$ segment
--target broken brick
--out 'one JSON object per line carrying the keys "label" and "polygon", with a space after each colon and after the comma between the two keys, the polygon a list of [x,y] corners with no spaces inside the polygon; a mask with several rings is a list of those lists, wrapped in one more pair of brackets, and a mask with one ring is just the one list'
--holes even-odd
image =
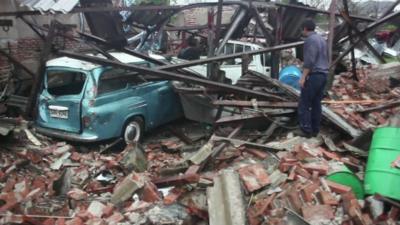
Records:
{"label": "broken brick", "polygon": [[121,213],[117,212],[114,212],[111,216],[106,219],[106,222],[109,224],[117,224],[123,220],[124,218],[124,217]]}
{"label": "broken brick", "polygon": [[330,192],[323,191],[319,191],[318,194],[318,196],[321,202],[326,205],[338,205],[339,202],[336,199]]}
{"label": "broken brick", "polygon": [[247,212],[247,216],[249,224],[250,225],[261,225],[262,221],[260,217],[257,215],[256,210],[255,208],[248,208]]}
{"label": "broken brick", "polygon": [[326,182],[330,189],[334,192],[340,194],[346,193],[351,191],[352,190],[351,187],[340,184],[337,183],[329,180],[326,181]]}
{"label": "broken brick", "polygon": [[141,191],[140,195],[139,195],[141,200],[148,202],[156,202],[161,200],[161,196],[156,186],[151,182],[145,182],[145,183]]}
{"label": "broken brick", "polygon": [[180,196],[185,192],[184,189],[175,187],[176,188],[171,189],[168,194],[169,195],[165,196],[164,200],[164,204],[169,205],[175,203]]}
{"label": "broken brick", "polygon": [[83,225],[84,223],[81,218],[77,217],[74,218],[65,222],[65,225]]}
{"label": "broken brick", "polygon": [[302,214],[304,218],[307,222],[322,220],[330,220],[335,218],[334,212],[332,208],[330,206],[326,205],[313,205],[311,206],[303,206],[302,209]]}
{"label": "broken brick", "polygon": [[74,188],[68,192],[67,195],[69,198],[79,201],[79,200],[83,200],[87,198],[88,196],[88,194],[84,191],[81,190],[77,188]]}
{"label": "broken brick", "polygon": [[328,173],[329,167],[328,165],[324,163],[314,162],[312,163],[303,164],[302,167],[308,171],[308,172],[313,173],[313,171],[317,171],[318,173],[322,175],[326,175]]}
{"label": "broken brick", "polygon": [[319,188],[320,184],[318,183],[312,183],[308,185],[302,190],[302,191],[304,198],[306,202],[311,202],[313,199],[313,193]]}
{"label": "broken brick", "polygon": [[257,212],[254,214],[258,216],[264,214],[265,212],[268,208],[276,196],[276,193],[275,193],[264,199],[258,200],[255,204],[255,209],[257,209]]}
{"label": "broken brick", "polygon": [[267,173],[264,167],[260,164],[253,164],[255,165],[251,165],[243,167],[238,170],[240,177],[244,183],[245,186],[248,191],[252,192],[261,188],[271,183],[270,182],[270,181]]}
{"label": "broken brick", "polygon": [[312,147],[307,144],[308,143],[304,143],[295,147],[296,154],[296,158],[300,160],[303,160],[309,158],[314,158],[322,155],[322,154],[319,148]]}
{"label": "broken brick", "polygon": [[251,154],[255,156],[256,157],[261,158],[259,159],[264,159],[268,158],[269,154],[268,156],[268,153],[255,149],[249,148],[244,148],[245,150],[246,151]]}
{"label": "broken brick", "polygon": [[300,167],[301,166],[297,166],[295,170],[296,173],[301,176],[307,179],[310,179],[312,175],[306,170],[305,169]]}

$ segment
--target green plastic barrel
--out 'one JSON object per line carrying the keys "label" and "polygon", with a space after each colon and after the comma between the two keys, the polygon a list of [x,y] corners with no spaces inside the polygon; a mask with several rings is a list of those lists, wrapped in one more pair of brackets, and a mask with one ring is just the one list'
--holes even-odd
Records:
{"label": "green plastic barrel", "polygon": [[391,163],[400,155],[400,128],[392,127],[386,127],[382,128],[379,128],[375,130],[370,148],[365,177],[364,187],[367,194],[373,194],[378,193],[384,196],[399,200],[400,200],[400,169],[391,167]]}
{"label": "green plastic barrel", "polygon": [[344,165],[334,171],[332,171],[328,174],[327,179],[336,183],[351,187],[353,192],[357,198],[358,199],[364,199],[364,191],[363,184],[359,178],[351,171],[345,166]]}

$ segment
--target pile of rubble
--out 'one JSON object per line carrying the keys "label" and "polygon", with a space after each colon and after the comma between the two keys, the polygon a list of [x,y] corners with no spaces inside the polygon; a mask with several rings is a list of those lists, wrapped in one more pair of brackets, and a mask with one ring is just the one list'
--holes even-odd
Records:
{"label": "pile of rubble", "polygon": [[368,130],[383,125],[387,125],[388,118],[400,112],[397,108],[400,104],[398,100],[400,96],[400,89],[398,86],[400,68],[399,63],[392,63],[379,66],[376,65],[364,67],[357,70],[357,81],[351,72],[345,72],[335,77],[331,91],[329,91],[329,96],[331,100],[326,101],[335,112],[343,117],[350,124],[362,130]]}
{"label": "pile of rubble", "polygon": [[15,126],[7,137],[2,139],[0,173],[1,184],[0,205],[0,223],[59,224],[208,224],[360,224],[394,224],[400,219],[398,203],[388,204],[371,196],[365,200],[363,192],[331,180],[331,175],[346,168],[360,184],[365,170],[366,152],[353,150],[347,143],[331,140],[326,131],[320,137],[309,139],[294,136],[289,132],[274,134],[274,142],[266,141],[264,132],[239,125],[235,127],[221,126],[212,134],[209,128],[200,124],[188,123],[177,128],[163,130],[144,141],[143,145],[129,145],[121,152],[116,152],[109,146],[102,146],[99,150],[92,146],[73,146],[64,142],[57,142],[37,134],[21,121],[15,121]]}

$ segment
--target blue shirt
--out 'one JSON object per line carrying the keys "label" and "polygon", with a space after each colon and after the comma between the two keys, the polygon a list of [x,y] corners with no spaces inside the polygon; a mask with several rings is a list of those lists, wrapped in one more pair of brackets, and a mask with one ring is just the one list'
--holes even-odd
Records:
{"label": "blue shirt", "polygon": [[304,43],[304,50],[303,54],[304,58],[304,62],[303,67],[311,70],[310,74],[311,73],[328,73],[329,69],[328,55],[327,44],[324,38],[316,33],[314,32],[310,32]]}

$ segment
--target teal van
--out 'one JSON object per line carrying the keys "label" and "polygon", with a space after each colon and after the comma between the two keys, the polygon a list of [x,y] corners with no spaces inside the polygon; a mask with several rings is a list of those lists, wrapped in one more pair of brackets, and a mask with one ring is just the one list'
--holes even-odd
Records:
{"label": "teal van", "polygon": [[[87,62],[66,57],[49,60],[46,65],[46,72],[43,85],[38,98],[38,115],[36,121],[36,128],[39,133],[71,141],[86,142],[91,142],[121,137],[128,143],[138,141],[144,132],[151,129],[176,119],[183,115],[179,98],[173,90],[171,81],[160,81],[142,74]],[[119,61],[137,66],[152,67],[155,66],[139,58],[123,53],[115,52],[110,54]],[[162,56],[151,55],[154,59],[165,60]]]}

